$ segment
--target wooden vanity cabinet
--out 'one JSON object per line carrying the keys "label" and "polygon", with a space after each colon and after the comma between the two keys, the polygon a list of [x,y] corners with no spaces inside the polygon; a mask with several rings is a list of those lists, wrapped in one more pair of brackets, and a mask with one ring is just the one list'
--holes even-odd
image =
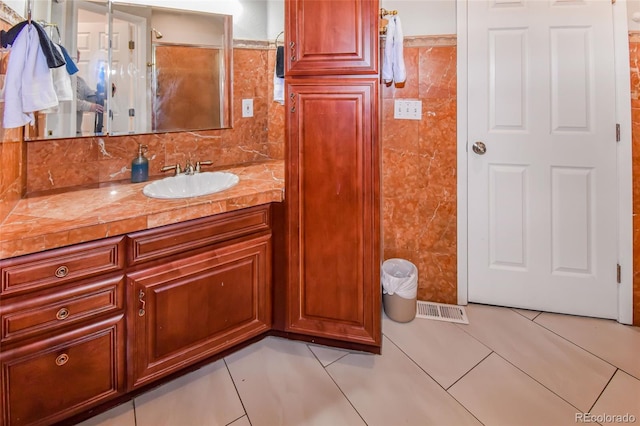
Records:
{"label": "wooden vanity cabinet", "polygon": [[[129,304],[127,315],[130,390],[138,388],[270,330],[272,319],[271,272],[271,237],[268,205],[210,219],[189,222],[131,235],[131,244],[145,253],[144,258],[155,260],[141,263],[137,268],[127,273],[127,288]],[[203,240],[215,240],[214,244],[202,245]],[[159,257],[154,254],[171,252],[169,256]],[[222,226],[227,232],[219,233]]]}
{"label": "wooden vanity cabinet", "polygon": [[291,55],[286,62],[286,101],[285,116],[287,144],[286,167],[288,273],[287,278],[287,312],[284,323],[284,331],[304,336],[315,336],[357,344],[359,349],[379,352],[381,343],[381,299],[380,276],[381,251],[380,198],[380,148],[378,142],[379,87],[378,66],[378,1],[364,0],[287,0],[285,4],[286,32]]}
{"label": "wooden vanity cabinet", "polygon": [[269,204],[249,208],[120,236],[0,261],[0,425],[48,425],[85,412],[118,397],[126,398],[145,385],[269,331],[272,323],[272,296],[271,209]]}
{"label": "wooden vanity cabinet", "polygon": [[125,392],[124,249],[123,236],[0,261],[0,369],[2,425],[31,425],[50,424],[86,410]]}

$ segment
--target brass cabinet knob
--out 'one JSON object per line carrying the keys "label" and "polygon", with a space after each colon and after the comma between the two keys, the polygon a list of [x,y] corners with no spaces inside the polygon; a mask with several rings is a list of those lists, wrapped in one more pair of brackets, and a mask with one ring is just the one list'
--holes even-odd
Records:
{"label": "brass cabinet knob", "polygon": [[63,307],[64,308],[59,309],[57,313],[56,312],[56,317],[58,320],[62,320],[66,319],[69,315],[70,313],[68,309]]}
{"label": "brass cabinet knob", "polygon": [[69,357],[67,353],[59,355],[56,359],[55,362],[57,366],[62,366],[68,362],[69,361]]}
{"label": "brass cabinet knob", "polygon": [[69,271],[68,267],[63,265],[63,266],[58,267],[55,272],[55,276],[59,278],[62,278],[67,276],[69,272]]}

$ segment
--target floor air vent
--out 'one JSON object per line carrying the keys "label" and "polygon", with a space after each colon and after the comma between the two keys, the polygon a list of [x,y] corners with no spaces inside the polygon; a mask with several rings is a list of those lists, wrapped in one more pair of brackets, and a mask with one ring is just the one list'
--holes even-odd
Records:
{"label": "floor air vent", "polygon": [[456,323],[468,324],[469,322],[464,306],[450,305],[431,302],[417,301],[417,312],[416,317]]}

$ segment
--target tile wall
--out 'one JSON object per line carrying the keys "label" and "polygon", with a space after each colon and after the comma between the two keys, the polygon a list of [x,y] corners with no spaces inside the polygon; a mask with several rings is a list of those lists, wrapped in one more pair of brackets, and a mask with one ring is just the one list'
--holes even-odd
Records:
{"label": "tile wall", "polygon": [[[407,259],[418,267],[418,299],[444,303],[457,303],[456,238],[456,36],[434,36],[405,38],[405,62],[407,69],[407,80],[404,87],[384,87],[382,91],[382,138],[383,238],[385,259],[397,257]],[[422,120],[394,120],[394,100],[399,98],[422,100]]]}

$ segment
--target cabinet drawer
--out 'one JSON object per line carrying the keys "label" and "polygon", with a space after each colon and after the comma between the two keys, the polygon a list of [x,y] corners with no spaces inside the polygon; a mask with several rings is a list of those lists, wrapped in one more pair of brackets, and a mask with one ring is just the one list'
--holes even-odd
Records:
{"label": "cabinet drawer", "polygon": [[50,424],[86,409],[115,396],[124,390],[124,321],[121,315],[81,329],[32,345],[0,353],[2,389],[2,409],[4,425],[41,425]]}
{"label": "cabinet drawer", "polygon": [[3,296],[18,294],[25,292],[57,285],[97,275],[116,271],[123,268],[125,257],[122,252],[124,248],[124,237],[115,237],[94,242],[81,244],[31,255],[0,261],[1,279],[1,286],[0,290]]}
{"label": "cabinet drawer", "polygon": [[63,289],[52,294],[47,294],[36,297],[30,296],[12,298],[10,301],[4,300],[0,303],[1,335],[0,344],[30,337],[35,335],[69,326],[99,314],[116,313],[124,308],[124,275],[119,275],[111,278],[81,284]]}
{"label": "cabinet drawer", "polygon": [[161,228],[143,231],[129,235],[129,264],[133,265],[190,250],[207,246],[211,244],[270,229],[270,209],[268,204],[218,215],[208,218],[198,219],[174,225],[169,225]]}

